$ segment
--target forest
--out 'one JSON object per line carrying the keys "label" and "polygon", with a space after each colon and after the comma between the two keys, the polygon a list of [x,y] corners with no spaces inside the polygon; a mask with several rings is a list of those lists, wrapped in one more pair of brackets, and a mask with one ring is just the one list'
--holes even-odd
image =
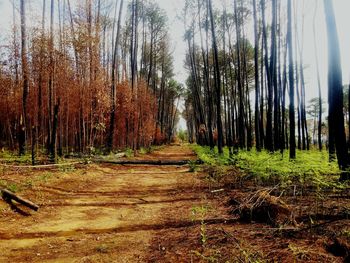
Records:
{"label": "forest", "polygon": [[1,262],[350,262],[350,85],[346,79],[348,72],[345,30],[346,9],[350,6],[345,0],[40,0],[0,0],[0,234]]}

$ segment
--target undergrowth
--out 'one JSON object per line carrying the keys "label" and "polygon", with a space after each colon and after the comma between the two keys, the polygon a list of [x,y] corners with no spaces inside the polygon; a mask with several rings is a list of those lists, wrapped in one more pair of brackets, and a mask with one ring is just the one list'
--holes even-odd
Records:
{"label": "undergrowth", "polygon": [[17,191],[21,190],[19,186],[18,185],[18,184],[12,182],[8,182],[4,180],[0,180],[0,189],[3,188],[5,188],[11,191],[12,192],[19,192]]}
{"label": "undergrowth", "polygon": [[140,154],[149,154],[157,150],[159,150],[164,146],[158,146],[152,145],[148,147],[141,147],[139,151]]}
{"label": "undergrowth", "polygon": [[283,185],[290,185],[295,183],[308,184],[322,188],[327,187],[331,187],[339,189],[346,189],[349,185],[340,183],[337,180],[340,174],[340,171],[335,161],[331,162],[328,161],[328,153],[325,151],[309,150],[311,151],[297,151],[297,158],[294,160],[290,160],[287,151],[284,155],[279,152],[271,153],[264,151],[258,152],[254,150],[249,151],[241,150],[231,156],[227,147],[224,148],[224,153],[219,155],[216,148],[213,150],[206,146],[192,145],[192,148],[203,162],[208,166],[223,170],[230,166],[234,166],[240,169],[246,175],[252,178],[257,179],[263,182],[272,182]]}
{"label": "undergrowth", "polygon": [[1,151],[0,152],[0,158],[1,162],[5,163],[9,163],[26,164],[31,164],[32,161],[31,156],[31,155],[27,153],[27,154],[20,156],[16,153],[8,151],[3,150]]}

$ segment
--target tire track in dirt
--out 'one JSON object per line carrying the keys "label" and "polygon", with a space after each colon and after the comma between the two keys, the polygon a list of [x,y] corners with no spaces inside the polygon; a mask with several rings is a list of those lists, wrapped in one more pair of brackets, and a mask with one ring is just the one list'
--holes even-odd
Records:
{"label": "tire track in dirt", "polygon": [[167,203],[172,203],[188,201],[197,201],[202,199],[198,197],[192,197],[190,198],[185,198],[173,199],[165,200],[153,201],[141,200],[141,202],[126,203],[124,202],[105,202],[87,203],[89,202],[81,203],[52,203],[42,204],[41,207],[64,207],[64,206],[68,207],[72,206],[93,207],[117,207],[128,206],[149,205]]}
{"label": "tire track in dirt", "polygon": [[[146,262],[148,255],[150,243],[157,232],[198,226],[204,222],[199,220],[191,220],[190,213],[193,206],[203,203],[203,191],[206,187],[195,173],[190,173],[188,166],[144,165],[120,165],[103,164],[83,167],[83,173],[74,172],[57,175],[58,179],[50,180],[34,187],[32,192],[22,193],[41,205],[39,212],[26,217],[13,213],[0,219],[0,262]],[[184,146],[167,146],[146,156],[136,159],[157,160],[191,160],[196,158],[192,151]],[[222,223],[227,220],[220,218],[213,218],[205,221],[208,225]]]}
{"label": "tire track in dirt", "polygon": [[211,225],[236,222],[239,219],[234,219],[212,218],[214,219],[196,220],[186,220],[169,222],[158,224],[145,224],[133,225],[121,227],[98,229],[77,229],[69,231],[38,232],[32,233],[21,233],[10,235],[4,233],[0,233],[0,239],[5,240],[9,240],[18,239],[16,240],[25,239],[41,238],[56,237],[72,237],[76,235],[87,234],[91,234],[120,233],[127,233],[141,231],[152,231],[168,229],[170,230],[175,229],[197,226],[202,224]]}
{"label": "tire track in dirt", "polygon": [[84,196],[97,196],[95,195],[104,196],[116,196],[121,197],[138,196],[149,195],[150,192],[154,196],[158,196],[156,195],[165,196],[180,193],[186,193],[186,192],[190,193],[196,191],[200,191],[207,188],[204,186],[200,186],[192,187],[190,186],[186,187],[180,186],[176,189],[172,188],[164,188],[158,189],[154,188],[134,189],[123,190],[117,191],[81,191],[69,190],[57,187],[37,187],[36,189],[43,192],[47,192],[55,194],[63,195]]}

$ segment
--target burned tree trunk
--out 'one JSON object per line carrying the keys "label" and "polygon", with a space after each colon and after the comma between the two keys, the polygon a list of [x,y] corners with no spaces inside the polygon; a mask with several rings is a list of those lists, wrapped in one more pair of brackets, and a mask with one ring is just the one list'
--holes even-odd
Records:
{"label": "burned tree trunk", "polygon": [[336,152],[339,168],[343,171],[340,180],[350,179],[349,171],[345,171],[349,168],[349,157],[347,147],[345,147],[346,143],[345,129],[344,124],[343,101],[343,93],[342,78],[341,61],[339,47],[339,43],[337,30],[332,0],[324,0],[324,9],[326,20],[328,39],[328,90],[331,91],[331,95],[329,99],[329,130],[333,132],[334,136]]}
{"label": "burned tree trunk", "polygon": [[295,119],[294,98],[294,77],[293,58],[293,54],[292,33],[292,10],[291,0],[288,0],[288,27],[287,40],[289,63],[289,92],[290,102],[289,109],[290,131],[290,136],[289,140],[290,144],[290,153],[289,155],[291,159],[295,159],[296,157],[296,151],[295,146],[296,148],[295,139]]}

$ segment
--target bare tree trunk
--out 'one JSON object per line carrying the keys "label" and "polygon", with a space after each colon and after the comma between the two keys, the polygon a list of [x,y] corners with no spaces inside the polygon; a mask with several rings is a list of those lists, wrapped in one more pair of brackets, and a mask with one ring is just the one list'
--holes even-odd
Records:
{"label": "bare tree trunk", "polygon": [[[207,58],[208,56],[205,51],[204,48],[202,32],[201,25],[201,9],[200,0],[198,0],[197,5],[198,3],[198,23],[200,35],[201,45],[202,56],[204,68],[204,82],[207,95],[208,114],[207,115],[207,126],[209,141],[209,145],[212,150],[214,147],[213,133],[212,124],[212,97],[210,93],[209,76],[209,62]],[[206,32],[208,32],[208,15],[206,18]]]}
{"label": "bare tree trunk", "polygon": [[40,57],[40,67],[39,71],[38,88],[38,102],[37,131],[36,130],[37,140],[40,137],[43,124],[42,119],[42,94],[43,74],[43,58],[44,46],[45,26],[45,18],[46,0],[43,0],[42,20],[41,29],[41,38]]}
{"label": "bare tree trunk", "polygon": [[270,62],[271,78],[273,86],[273,92],[269,96],[273,96],[273,149],[276,150],[280,148],[279,141],[280,138],[279,133],[279,96],[278,89],[279,89],[278,85],[277,72],[278,74],[277,67],[277,43],[276,39],[277,29],[277,0],[272,0],[272,17],[271,40],[271,58]]}
{"label": "bare tree trunk", "polygon": [[[317,7],[318,1],[315,1],[316,6],[315,7],[314,15],[313,20],[313,28],[314,42],[314,46],[316,65],[317,81],[318,87],[319,100],[318,98],[319,105],[318,122],[318,145],[320,152],[322,149],[322,101],[321,84],[319,68],[318,54],[317,50],[316,35],[316,17]],[[349,95],[350,97],[350,92]],[[350,129],[350,124],[349,127]]]}
{"label": "bare tree trunk", "polygon": [[49,157],[51,162],[54,163],[56,162],[56,143],[58,119],[59,108],[60,104],[60,100],[58,100],[57,105],[56,103],[54,107],[53,118],[52,131],[49,148]]}
{"label": "bare tree trunk", "polygon": [[118,59],[117,59],[119,55],[118,56],[119,38],[120,36],[121,18],[123,6],[123,0],[121,0],[120,4],[119,11],[117,26],[117,33],[115,38],[114,47],[113,57],[112,61],[111,78],[111,88],[110,99],[111,103],[110,118],[109,132],[107,144],[107,151],[111,151],[113,147],[113,142],[114,134],[115,122],[116,100],[116,80],[115,76],[119,66]]}
{"label": "bare tree trunk", "polygon": [[253,0],[253,6],[254,26],[255,46],[254,53],[255,75],[255,117],[254,121],[255,131],[255,140],[257,152],[261,150],[260,141],[259,121],[260,117],[259,106],[260,93],[259,80],[259,45],[258,24],[257,17],[256,4],[256,0]]}
{"label": "bare tree trunk", "polygon": [[27,102],[29,90],[28,71],[27,57],[26,36],[26,26],[25,5],[25,1],[21,0],[20,4],[21,22],[21,49],[22,71],[23,86],[22,101],[22,111],[19,130],[19,155],[25,154],[26,134],[26,129],[28,120],[27,119]]}
{"label": "bare tree trunk", "polygon": [[244,86],[244,80],[241,73],[242,72],[241,51],[241,33],[240,29],[241,29],[239,18],[239,13],[237,5],[237,3],[235,0],[234,5],[235,20],[236,30],[236,34],[237,42],[236,46],[237,62],[236,76],[237,80],[238,96],[238,101],[239,104],[238,109],[238,136],[239,144],[240,148],[244,148],[245,144],[246,136],[245,138],[244,119],[244,90],[243,92]]}
{"label": "bare tree trunk", "polygon": [[290,102],[289,109],[290,131],[290,150],[289,155],[291,159],[295,159],[296,157],[295,140],[295,120],[294,99],[294,77],[293,58],[292,29],[292,7],[291,0],[288,0],[288,27],[287,40],[289,59],[289,92]]}
{"label": "bare tree trunk", "polygon": [[219,154],[223,154],[223,134],[221,116],[221,91],[220,82],[221,84],[220,78],[221,80],[220,74],[218,54],[214,24],[212,7],[212,3],[211,0],[208,0],[211,25],[212,37],[212,42],[214,54],[214,77],[215,81],[216,97],[216,112],[217,118],[218,146],[218,150]]}
{"label": "bare tree trunk", "polygon": [[324,9],[326,20],[328,40],[328,89],[332,91],[329,101],[329,129],[334,133],[336,153],[339,167],[342,171],[340,180],[345,180],[350,179],[349,171],[346,170],[349,168],[349,159],[348,150],[346,146],[346,140],[344,124],[343,101],[343,93],[342,78],[341,61],[338,36],[335,18],[333,6],[333,2],[330,0],[324,0]]}
{"label": "bare tree trunk", "polygon": [[266,74],[267,78],[267,93],[268,99],[267,97],[268,103],[267,102],[266,127],[265,148],[270,151],[273,151],[273,144],[272,117],[273,109],[272,111],[273,105],[273,87],[271,69],[268,62],[267,36],[266,22],[265,15],[265,0],[261,0],[262,24],[263,38],[265,56],[264,57]]}

